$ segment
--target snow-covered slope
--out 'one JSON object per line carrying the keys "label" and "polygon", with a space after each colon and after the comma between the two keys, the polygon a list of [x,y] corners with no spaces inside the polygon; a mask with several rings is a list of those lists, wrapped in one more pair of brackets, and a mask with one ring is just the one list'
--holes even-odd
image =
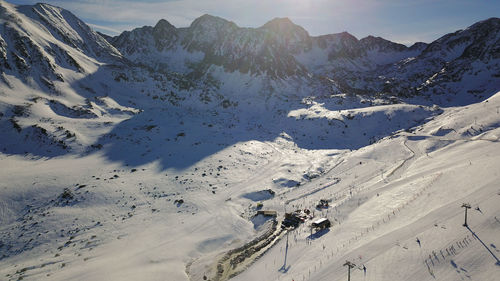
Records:
{"label": "snow-covered slope", "polygon": [[[123,114],[111,114],[116,109],[125,109],[121,106],[113,107],[103,101],[106,94],[102,89],[108,87],[100,81],[112,79],[102,74],[102,69],[109,63],[116,65],[123,65],[121,54],[105,40],[72,14],[62,9],[44,4],[16,7],[3,1],[0,3],[1,15],[0,41],[1,71],[0,77],[1,91],[0,105],[1,111],[0,125],[2,132],[2,148],[4,152],[18,154],[31,153],[38,156],[62,155],[72,150],[81,152],[89,149],[95,140],[86,133],[93,128],[110,127],[102,124],[111,123],[123,120]],[[127,109],[121,113],[127,114],[138,111],[135,109]],[[97,77],[91,83],[85,82],[90,77]]]}
{"label": "snow-covered slope", "polygon": [[[346,33],[315,37],[286,18],[275,19],[259,28],[241,28],[221,18],[205,15],[186,28],[176,28],[163,19],[154,27],[143,27],[112,38],[104,38],[67,11],[50,5],[16,6],[0,1],[0,29],[0,217],[0,280],[165,280],[225,280],[233,275],[235,280],[343,280],[346,271],[342,266],[346,259],[368,268],[365,280],[454,280],[458,279],[491,280],[498,274],[498,187],[498,151],[500,94],[498,90],[497,64],[498,19],[491,19],[427,45],[422,43],[408,48],[373,36],[359,40]],[[486,91],[482,93],[429,95],[429,89],[453,84],[436,76],[416,92],[395,87],[391,97],[380,93],[381,74],[395,73],[391,81],[404,81],[405,73],[423,79],[436,73],[434,62],[440,58],[460,74],[452,86]],[[309,236],[309,221],[288,233],[287,265],[280,271],[285,253],[286,234],[274,220],[255,215],[258,210],[277,210],[277,221],[281,221],[286,210],[313,209],[315,217],[326,216],[333,222],[332,229]],[[463,201],[481,210],[469,209],[470,229],[461,227]],[[471,60],[471,69],[482,69],[481,75],[470,76],[461,67]],[[329,209],[314,209],[319,199],[331,199]],[[469,37],[453,50],[451,41]],[[421,77],[415,74],[421,66],[430,69]],[[362,278],[362,272],[356,269],[352,278]],[[439,100],[441,107],[430,104]]]}
{"label": "snow-covered slope", "polygon": [[[348,260],[356,264],[352,271],[351,279],[359,280],[496,280],[499,270],[498,236],[500,224],[498,201],[500,195],[498,187],[498,149],[500,92],[486,101],[463,108],[450,108],[430,122],[410,132],[400,132],[373,145],[338,157],[337,166],[304,189],[296,188],[282,197],[293,205],[287,208],[310,208],[321,198],[331,199],[330,208],[320,211],[319,217],[324,216],[335,222],[331,229],[311,236],[308,228],[304,225],[290,233],[286,269],[279,270],[284,262],[286,243],[284,239],[246,271],[233,280],[253,280],[257,278],[268,280],[290,279],[297,280],[345,280],[347,273],[344,263]],[[472,207],[468,213],[468,228],[464,227],[464,214],[463,203],[469,203]],[[278,207],[282,198],[266,201],[266,205]],[[302,196],[307,190],[322,190],[310,196]],[[339,178],[332,187],[328,185],[333,178]],[[367,269],[366,275],[362,269],[363,264]]]}
{"label": "snow-covered slope", "polygon": [[[472,233],[461,226],[463,215],[461,203],[468,202],[482,211],[470,210],[469,217],[470,228],[496,256],[499,210],[496,203],[498,175],[498,115],[495,111],[500,105],[497,95],[485,102],[464,108],[451,108],[428,123],[406,132],[402,131],[359,149],[321,149],[321,139],[309,140],[316,147],[300,148],[300,138],[293,139],[287,133],[265,140],[267,134],[256,126],[241,131],[207,116],[172,114],[183,119],[168,141],[162,132],[166,126],[153,121],[150,126],[131,125],[131,131],[115,130],[116,138],[131,138],[121,142],[117,159],[110,159],[106,150],[83,157],[63,157],[36,160],[13,155],[2,155],[2,236],[2,276],[13,278],[62,280],[71,279],[83,280],[104,278],[113,280],[128,279],[162,280],[166,274],[177,280],[201,280],[203,276],[214,277],[219,254],[242,245],[267,228],[251,220],[258,202],[262,202],[265,209],[278,210],[280,220],[284,209],[313,208],[320,198],[332,199],[331,208],[316,212],[316,217],[326,216],[335,222],[330,231],[307,238],[310,234],[306,225],[289,233],[288,271],[280,272],[284,257],[285,239],[281,240],[235,280],[276,280],[281,278],[318,280],[343,279],[345,273],[342,264],[347,259],[367,266],[370,280],[402,279],[417,280],[433,280],[432,274],[441,280],[455,280],[457,274],[481,280],[494,280],[498,270],[494,258]],[[302,115],[310,128],[315,119],[334,118],[338,113],[313,105],[310,110],[291,113],[293,118]],[[276,194],[271,197],[258,197],[252,194],[271,188]],[[362,279],[361,271],[357,270],[352,275]],[[352,115],[363,114],[363,110],[352,110]],[[434,257],[433,251],[440,255],[440,249],[446,257]],[[356,116],[348,126],[356,128]],[[417,237],[422,241],[421,249],[415,241]],[[457,252],[448,255],[445,250]],[[229,146],[234,138],[240,139]]]}
{"label": "snow-covered slope", "polygon": [[5,82],[5,75],[13,75],[22,74],[24,79],[31,77],[36,81],[41,81],[54,87],[52,80],[64,81],[64,76],[62,72],[66,69],[78,72],[92,72],[97,59],[102,62],[111,59],[120,57],[119,52],[104,39],[93,31],[84,23],[72,14],[60,8],[44,4],[39,4],[32,6],[22,6],[16,7],[2,1],[1,6],[1,19],[2,23],[1,38],[2,75]]}

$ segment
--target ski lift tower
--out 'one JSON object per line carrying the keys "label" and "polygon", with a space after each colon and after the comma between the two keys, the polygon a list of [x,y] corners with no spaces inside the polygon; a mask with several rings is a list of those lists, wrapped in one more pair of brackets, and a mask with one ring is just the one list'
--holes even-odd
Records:
{"label": "ski lift tower", "polygon": [[347,266],[348,268],[348,279],[346,280],[350,281],[350,274],[351,268],[353,268],[357,266],[353,263],[349,261],[346,261],[343,266]]}
{"label": "ski lift tower", "polygon": [[463,203],[463,205],[461,207],[465,208],[465,221],[463,225],[465,227],[467,227],[468,226],[467,221],[467,209],[470,209],[471,208],[470,204],[466,203]]}

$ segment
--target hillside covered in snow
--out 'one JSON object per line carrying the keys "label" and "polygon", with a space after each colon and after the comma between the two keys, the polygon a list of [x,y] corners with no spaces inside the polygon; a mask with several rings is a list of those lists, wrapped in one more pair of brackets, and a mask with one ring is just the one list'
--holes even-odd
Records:
{"label": "hillside covered in snow", "polygon": [[[311,37],[306,30],[285,18],[276,18],[258,28],[244,28],[222,18],[204,14],[188,27],[175,27],[162,18],[154,27],[144,26],[112,38],[95,32],[75,15],[64,9],[45,4],[18,6],[0,0],[0,280],[346,280],[346,259],[356,265],[351,270],[351,280],[495,280],[500,273],[500,186],[500,112],[500,18],[490,18],[444,36],[431,43],[417,43],[409,47],[374,36],[358,39],[347,32]],[[285,215],[299,209],[303,222],[296,227],[281,228]],[[330,219],[331,228],[311,230],[312,222],[322,217]],[[469,203],[468,226],[464,228],[464,203]],[[329,206],[316,206],[323,199]]]}

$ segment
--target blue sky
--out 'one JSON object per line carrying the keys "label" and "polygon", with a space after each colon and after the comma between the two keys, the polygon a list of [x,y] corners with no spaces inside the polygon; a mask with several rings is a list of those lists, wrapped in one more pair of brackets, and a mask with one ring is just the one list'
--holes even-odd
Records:
{"label": "blue sky", "polygon": [[146,25],[153,25],[160,19],[165,19],[177,27],[186,27],[196,18],[204,14],[216,15],[231,21],[242,27],[259,27],[275,17],[288,17],[295,23],[303,27],[312,35],[320,35],[347,31],[358,38],[370,35],[378,36],[408,45],[418,41],[430,42],[447,33],[462,29],[480,20],[500,16],[500,0],[494,0],[147,0],[143,1],[121,0],[33,0],[7,0],[7,2],[18,4],[33,4],[39,2],[49,3],[69,10],[97,30],[114,36],[123,31]]}

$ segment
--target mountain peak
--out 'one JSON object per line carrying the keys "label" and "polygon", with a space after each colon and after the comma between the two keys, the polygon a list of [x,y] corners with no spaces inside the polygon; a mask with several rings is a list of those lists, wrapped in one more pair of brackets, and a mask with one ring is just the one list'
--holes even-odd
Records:
{"label": "mountain peak", "polygon": [[236,28],[236,24],[220,17],[207,14],[204,14],[193,21],[190,27],[191,28],[202,26],[218,26],[229,25],[233,26],[233,24]]}
{"label": "mountain peak", "polygon": [[168,21],[164,19],[160,19],[154,27],[155,30],[166,30],[175,29],[175,26],[174,26],[168,22]]}
{"label": "mountain peak", "polygon": [[359,40],[361,44],[361,45],[365,46],[365,48],[369,49],[378,48],[379,50],[388,51],[403,51],[407,49],[405,45],[393,42],[385,39],[381,37],[377,37],[370,35],[366,37]]}
{"label": "mountain peak", "polygon": [[117,58],[121,56],[117,50],[107,41],[93,30],[84,22],[71,12],[60,7],[44,3],[38,3],[34,5],[26,5],[16,6],[16,12],[24,15],[31,21],[39,22],[43,24],[45,31],[49,32],[53,39],[61,41],[70,46],[81,50],[87,55],[91,57],[99,57],[103,56]]}
{"label": "mountain peak", "polygon": [[343,32],[331,34],[323,35],[316,37],[321,41],[328,41],[337,44],[357,44],[359,40],[353,35],[349,33],[346,31]]}
{"label": "mountain peak", "polygon": [[500,27],[500,18],[492,17],[485,20],[475,23],[467,28],[468,29],[484,28],[485,27],[497,28]]}
{"label": "mountain peak", "polygon": [[285,18],[275,18],[265,24],[261,27],[259,29],[268,31],[272,32],[276,34],[281,38],[283,38],[291,42],[307,41],[310,37],[308,33],[305,29],[300,26],[295,24],[288,18],[284,17]]}
{"label": "mountain peak", "polygon": [[265,24],[264,23],[263,28],[270,28],[278,26],[295,26],[295,25],[288,17],[284,17],[282,18],[277,17],[269,21]]}
{"label": "mountain peak", "polygon": [[370,35],[369,35],[366,37],[361,39],[361,40],[374,41],[388,41],[386,40],[381,37]]}
{"label": "mountain peak", "polygon": [[418,50],[423,51],[428,45],[427,43],[421,42],[416,42],[411,46],[408,48],[411,50]]}
{"label": "mountain peak", "polygon": [[178,37],[178,31],[174,26],[164,19],[160,19],[153,29],[153,37],[155,40],[155,45],[158,51],[161,51],[165,49],[171,48],[177,39]]}
{"label": "mountain peak", "polygon": [[46,3],[37,3],[33,6],[35,7],[39,7],[52,9],[63,10],[62,8]]}
{"label": "mountain peak", "polygon": [[308,34],[307,31],[300,26],[292,22],[288,17],[283,17],[285,18],[275,18],[271,20],[262,26],[261,29],[264,29],[271,30],[275,32],[286,32],[288,33],[292,31],[299,31],[299,32]]}

